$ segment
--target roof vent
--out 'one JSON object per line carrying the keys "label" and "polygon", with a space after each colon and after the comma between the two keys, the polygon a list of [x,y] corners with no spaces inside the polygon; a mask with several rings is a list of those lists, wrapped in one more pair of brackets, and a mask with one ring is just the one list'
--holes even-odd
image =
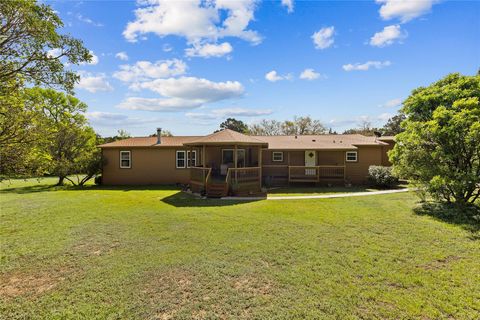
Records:
{"label": "roof vent", "polygon": [[333,143],[335,143],[335,140],[333,140]]}
{"label": "roof vent", "polygon": [[312,142],[316,142],[316,139],[312,139]]}
{"label": "roof vent", "polygon": [[296,140],[298,138],[296,134],[295,137]]}
{"label": "roof vent", "polygon": [[162,128],[157,128],[157,144],[161,144],[161,136]]}

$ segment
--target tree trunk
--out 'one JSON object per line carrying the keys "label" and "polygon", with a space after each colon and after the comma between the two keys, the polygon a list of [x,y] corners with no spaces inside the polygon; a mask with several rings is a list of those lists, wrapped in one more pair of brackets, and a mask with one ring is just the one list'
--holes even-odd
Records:
{"label": "tree trunk", "polygon": [[57,184],[55,185],[59,186],[63,186],[64,185],[64,181],[65,177],[61,176],[59,176],[59,179]]}

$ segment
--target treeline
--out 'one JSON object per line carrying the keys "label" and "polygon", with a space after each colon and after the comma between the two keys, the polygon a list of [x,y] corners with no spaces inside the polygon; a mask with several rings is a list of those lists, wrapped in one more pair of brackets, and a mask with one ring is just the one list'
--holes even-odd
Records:
{"label": "treeline", "polygon": [[93,57],[81,41],[57,31],[64,25],[57,14],[50,6],[26,0],[27,1],[0,1],[1,27],[0,60],[0,178],[16,176],[35,176],[49,174],[58,176],[60,185],[71,175],[79,173],[86,174],[77,180],[71,180],[75,184],[83,184],[97,172],[101,166],[101,157],[96,146],[100,141],[83,114],[86,110],[87,106],[73,96],[73,88],[79,77],[75,72],[66,69],[63,62],[67,62],[72,65],[89,62]]}
{"label": "treeline", "polygon": [[[280,121],[263,119],[258,123],[248,125],[240,120],[233,118],[229,118],[220,124],[220,130],[225,129],[229,129],[246,134],[263,136],[282,135],[303,135],[326,134],[338,134],[337,132],[327,128],[320,120],[313,119],[309,116],[298,117],[296,116],[291,120]],[[388,120],[384,126],[379,128],[373,127],[370,122],[364,121],[357,127],[343,131],[343,134],[361,134],[371,136],[376,134],[387,135],[395,135],[403,131],[400,123],[406,119],[404,113],[399,113]]]}

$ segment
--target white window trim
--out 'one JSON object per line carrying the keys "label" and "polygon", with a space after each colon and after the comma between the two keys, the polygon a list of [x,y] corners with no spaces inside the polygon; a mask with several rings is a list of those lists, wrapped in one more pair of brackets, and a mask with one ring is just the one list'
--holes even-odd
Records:
{"label": "white window trim", "polygon": [[[126,150],[121,150],[119,154],[120,162],[120,168],[125,169],[130,169],[131,167],[131,152]],[[123,154],[126,153],[128,154],[128,161],[129,165],[127,166],[123,166],[122,163],[122,154]]]}
{"label": "white window trim", "polygon": [[[272,154],[272,161],[275,162],[283,162],[284,160],[283,154],[284,154],[283,152],[279,151],[273,151]],[[278,154],[282,155],[281,156],[281,159],[277,159],[276,161],[275,157],[275,154],[279,155]]]}
{"label": "white window trim", "polygon": [[[176,167],[177,169],[181,169],[186,168],[187,164],[186,151],[184,150],[176,150]],[[178,166],[178,160],[183,160],[184,162],[184,166]],[[183,153],[184,154],[184,158],[183,159],[179,159],[178,156],[179,153]]]}
{"label": "white window trim", "polygon": [[194,167],[197,165],[197,152],[196,150],[192,150],[193,156],[194,154],[193,159],[190,159],[190,151],[187,151],[186,156],[187,156],[187,160],[186,162],[187,168],[189,168],[193,166],[189,166],[188,163],[189,161],[193,160],[194,164],[193,168]]}
{"label": "white window trim", "polygon": [[[347,151],[345,154],[345,158],[346,162],[357,162],[358,160],[358,152],[356,151]],[[355,154],[355,160],[348,159],[349,154],[352,155],[350,154]]]}

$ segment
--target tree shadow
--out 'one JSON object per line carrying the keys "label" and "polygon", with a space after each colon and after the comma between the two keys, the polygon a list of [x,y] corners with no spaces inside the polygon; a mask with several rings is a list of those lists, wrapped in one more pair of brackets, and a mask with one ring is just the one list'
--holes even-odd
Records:
{"label": "tree shadow", "polygon": [[470,232],[470,239],[475,240],[480,240],[480,207],[475,205],[465,206],[460,206],[453,204],[431,202],[427,202],[413,209],[416,214],[421,215],[427,215],[441,221],[460,226]]}
{"label": "tree shadow", "polygon": [[174,194],[161,199],[161,201],[169,205],[176,207],[215,207],[230,206],[244,204],[264,200],[262,199],[217,199],[201,198],[197,196],[183,192],[178,192]]}
{"label": "tree shadow", "polygon": [[0,194],[5,193],[9,193],[24,194],[41,192],[60,191],[95,191],[102,190],[119,191],[126,192],[131,191],[152,190],[156,190],[177,191],[181,189],[179,186],[171,185],[146,185],[132,186],[128,185],[122,186],[113,186],[91,185],[77,186],[71,185],[67,185],[59,186],[52,184],[37,184],[33,185],[14,187],[5,187],[0,190]]}

